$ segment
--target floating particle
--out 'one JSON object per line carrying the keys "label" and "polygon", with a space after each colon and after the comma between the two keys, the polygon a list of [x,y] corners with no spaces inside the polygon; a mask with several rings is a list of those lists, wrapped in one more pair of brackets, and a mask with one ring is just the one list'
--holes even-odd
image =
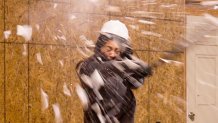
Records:
{"label": "floating particle", "polygon": [[56,2],[54,5],[54,9],[57,8],[58,4]]}
{"label": "floating particle", "polygon": [[66,83],[64,83],[63,87],[63,91],[65,95],[70,96],[71,96],[71,93],[69,89],[68,88]]}
{"label": "floating particle", "polygon": [[203,1],[202,0],[201,5],[206,6],[211,6],[218,5],[218,1]]}
{"label": "floating particle", "polygon": [[86,85],[90,87],[91,88],[93,88],[92,81],[90,77],[84,74],[81,74],[80,77]]}
{"label": "floating particle", "polygon": [[57,102],[56,104],[54,104],[52,105],[55,117],[55,119],[56,123],[63,123],[63,122],[60,110],[59,105]]}
{"label": "floating particle", "polygon": [[4,35],[5,39],[8,39],[11,34],[11,31],[9,30],[5,31],[4,30]]}
{"label": "floating particle", "polygon": [[63,67],[64,65],[64,61],[63,60],[59,60],[60,65]]}
{"label": "floating particle", "polygon": [[172,8],[177,6],[177,4],[163,4],[161,5],[160,6],[160,7],[165,8]]}
{"label": "floating particle", "polygon": [[157,37],[161,37],[162,35],[154,32],[148,31],[141,30],[143,31],[140,32],[144,35],[148,35]]}
{"label": "floating particle", "polygon": [[95,69],[93,73],[91,75],[92,82],[94,82],[94,84],[93,85],[96,90],[97,90],[102,86],[104,85],[104,82],[99,72],[97,72],[99,71]]}
{"label": "floating particle", "polygon": [[41,99],[42,107],[42,111],[46,110],[48,108],[49,104],[48,96],[41,87],[41,91],[40,89],[41,93]]}
{"label": "floating particle", "polygon": [[24,51],[22,53],[23,56],[27,56],[27,44],[23,44]]}
{"label": "floating particle", "polygon": [[143,20],[138,20],[138,22],[145,24],[151,24],[149,25],[156,24],[154,22]]}
{"label": "floating particle", "polygon": [[106,11],[111,12],[121,12],[120,7],[116,6],[107,5],[109,6],[106,7]]}
{"label": "floating particle", "polygon": [[73,20],[77,18],[75,15],[70,15],[70,20]]}
{"label": "floating particle", "polygon": [[32,34],[32,27],[28,25],[17,25],[17,35],[24,37],[25,41],[27,41],[31,40]]}
{"label": "floating particle", "polygon": [[76,92],[82,103],[84,109],[87,109],[88,108],[88,104],[89,102],[88,97],[85,91],[80,85],[76,85]]}
{"label": "floating particle", "polygon": [[42,65],[43,65],[42,58],[41,57],[41,53],[37,53],[36,56],[38,62]]}

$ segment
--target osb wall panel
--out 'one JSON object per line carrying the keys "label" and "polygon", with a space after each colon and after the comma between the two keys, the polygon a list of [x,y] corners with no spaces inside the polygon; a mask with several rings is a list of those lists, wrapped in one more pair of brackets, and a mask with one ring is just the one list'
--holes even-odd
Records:
{"label": "osb wall panel", "polygon": [[0,2],[0,42],[3,42],[4,41],[3,38],[4,24],[4,9],[3,2]]}
{"label": "osb wall panel", "polygon": [[[150,85],[149,89],[150,93],[149,104],[150,102],[149,108],[150,106],[150,122],[153,123],[158,121],[162,123],[185,123],[186,121],[185,115],[186,113],[186,100],[185,96],[186,92],[185,87],[186,87],[184,77],[184,65],[182,64],[165,64],[161,66],[154,70],[153,76],[149,78]],[[150,59],[151,63],[155,62],[157,59],[163,55],[163,53],[154,52],[150,52]],[[174,60],[184,63],[184,58],[185,58],[184,54],[176,54],[177,58]]]}
{"label": "osb wall panel", "polygon": [[72,12],[85,13],[103,14],[105,15],[109,12],[105,9],[108,5],[109,3],[109,0],[101,0],[97,1],[93,0],[79,0],[81,1],[75,0],[70,0],[71,6],[71,10]]}
{"label": "osb wall panel", "polygon": [[0,69],[1,67],[0,74],[0,110],[1,108],[0,113],[0,122],[4,123],[2,122],[4,122],[4,44],[2,43],[0,43]]}
{"label": "osb wall panel", "polygon": [[4,30],[10,30],[12,33],[10,37],[5,41],[10,42],[25,42],[24,38],[16,35],[17,31],[17,25],[27,25],[28,23],[28,0],[5,0],[5,25],[6,29]]}
{"label": "osb wall panel", "polygon": [[[31,45],[30,48],[30,103],[31,107],[30,112],[30,122],[40,123],[45,122],[53,123],[55,119],[53,110],[52,105],[57,103],[59,104],[62,117],[64,123],[69,123],[73,122],[78,123],[82,121],[82,114],[81,116],[82,108],[80,102],[76,95],[75,91],[75,85],[77,81],[76,77],[75,68],[75,63],[77,63],[79,58],[80,57],[75,54],[80,55],[75,50],[68,47],[50,46],[44,46],[38,45],[40,46]],[[47,93],[49,100],[49,106],[47,110],[42,110],[41,93],[41,88]],[[63,93],[63,87],[65,83],[71,92],[71,96],[68,96]]]}
{"label": "osb wall panel", "polygon": [[33,35],[33,43],[48,44],[70,45],[82,45],[81,41],[79,37],[83,35],[88,39],[96,40],[97,36],[99,33],[100,28],[102,24],[108,20],[108,16],[91,14],[79,13],[74,13],[72,9],[73,8],[71,4],[61,3],[57,3],[41,1],[36,1],[38,2],[32,2],[31,4],[30,15],[30,23],[33,27],[34,30]]}
{"label": "osb wall panel", "polygon": [[159,20],[154,20],[153,22],[156,24],[152,25],[151,26],[149,31],[153,33],[149,36],[150,40],[150,50],[159,51],[163,51],[170,50],[175,47],[175,44],[180,40],[183,35],[184,37],[184,22],[167,21]]}
{"label": "osb wall panel", "polygon": [[[149,109],[148,111],[149,105],[149,89],[148,91],[149,83],[148,78],[145,78],[144,83],[144,85],[138,89],[136,90],[134,90],[134,94],[136,98],[137,103],[136,101],[137,106],[136,104],[135,122],[138,123],[148,123],[149,119]],[[149,61],[149,52],[137,51],[138,52],[134,52],[135,57],[136,56],[145,62],[149,63],[148,59]]]}
{"label": "osb wall panel", "polygon": [[34,1],[30,3],[30,24],[33,28],[33,39],[35,39],[31,42],[42,44],[54,44],[69,45],[69,38],[68,38],[65,30],[66,28],[63,24],[63,20],[68,19],[71,17],[67,18],[67,14],[64,14],[62,10],[64,5],[67,9],[69,6],[69,5],[61,3],[56,3],[44,1]]}
{"label": "osb wall panel", "polygon": [[150,4],[148,5],[149,9],[149,13],[150,11],[151,13],[152,14],[154,18],[158,18],[165,19],[184,21],[185,13],[184,14],[185,8],[185,0],[157,0],[152,3],[154,4]]}
{"label": "osb wall panel", "polygon": [[5,82],[6,88],[5,92],[6,96],[6,100],[5,104],[6,108],[6,122],[10,122],[12,123],[19,122],[26,123],[28,120],[28,61],[27,57],[22,54],[23,52],[23,45],[17,44],[5,44],[6,46],[6,60],[5,58],[6,64],[6,78]]}
{"label": "osb wall panel", "polygon": [[108,9],[110,10],[109,13],[111,15],[128,16],[136,17],[134,16],[147,17],[148,12],[147,14],[148,9],[147,5],[148,1],[143,0],[137,1],[139,0],[122,0],[124,1],[118,0],[110,0],[109,4],[112,9]]}

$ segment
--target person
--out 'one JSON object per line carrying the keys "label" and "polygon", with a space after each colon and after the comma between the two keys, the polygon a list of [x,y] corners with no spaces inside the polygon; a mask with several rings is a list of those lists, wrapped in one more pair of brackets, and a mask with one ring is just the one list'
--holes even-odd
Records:
{"label": "person", "polygon": [[134,123],[134,116],[136,104],[135,98],[131,89],[135,89],[143,85],[144,81],[144,77],[151,75],[151,67],[146,63],[133,56],[133,51],[131,47],[131,43],[126,25],[118,20],[110,20],[104,24],[101,30],[95,46],[94,53],[92,56],[79,63],[76,68],[83,88],[87,94],[89,102],[84,110],[84,123]]}

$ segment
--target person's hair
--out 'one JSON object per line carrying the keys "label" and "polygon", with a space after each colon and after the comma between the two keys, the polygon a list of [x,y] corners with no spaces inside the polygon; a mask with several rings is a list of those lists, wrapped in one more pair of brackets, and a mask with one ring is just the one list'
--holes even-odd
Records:
{"label": "person's hair", "polygon": [[94,49],[95,53],[96,53],[100,51],[100,48],[104,46],[106,42],[110,40],[114,40],[118,41],[121,45],[121,52],[124,52],[126,48],[130,48],[131,50],[131,47],[129,41],[128,41],[125,39],[121,37],[117,36],[113,34],[107,33],[103,34],[100,34],[98,38],[96,43],[95,50]]}

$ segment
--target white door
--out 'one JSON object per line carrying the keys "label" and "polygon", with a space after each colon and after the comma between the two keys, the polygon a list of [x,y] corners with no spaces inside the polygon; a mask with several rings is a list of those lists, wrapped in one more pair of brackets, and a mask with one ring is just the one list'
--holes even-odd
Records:
{"label": "white door", "polygon": [[186,63],[187,63],[186,67],[187,89],[187,123],[218,123],[218,40],[217,35],[218,37],[218,30],[214,31],[209,34],[203,36],[195,37],[193,33],[196,32],[195,29],[199,29],[199,24],[208,23],[203,17],[195,16],[187,16],[187,27],[186,34],[187,38],[191,40],[196,41],[195,45],[187,48]]}

